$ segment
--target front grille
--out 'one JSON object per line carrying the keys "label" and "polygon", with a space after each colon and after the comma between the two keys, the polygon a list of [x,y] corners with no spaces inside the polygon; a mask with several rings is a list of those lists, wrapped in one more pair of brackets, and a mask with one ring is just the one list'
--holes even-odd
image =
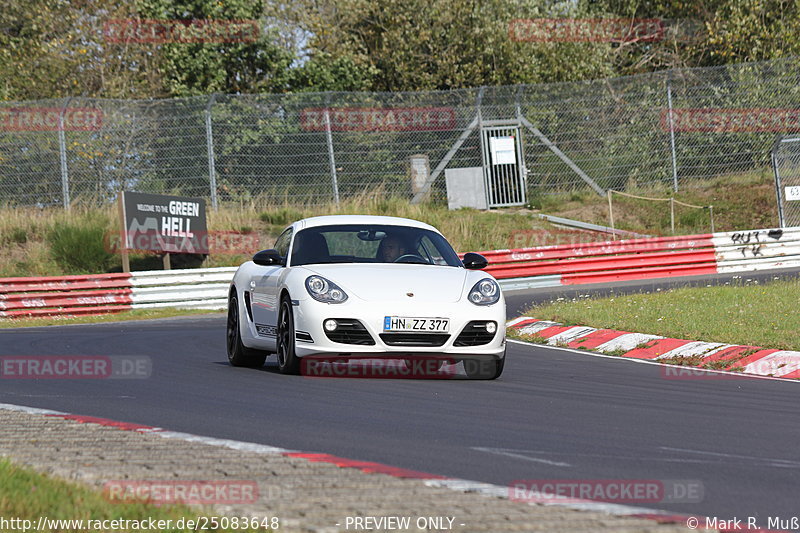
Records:
{"label": "front grille", "polygon": [[337,324],[337,329],[331,332],[324,329],[326,335],[331,341],[344,344],[359,345],[375,345],[375,341],[360,321],[356,319],[342,319],[336,318]]}
{"label": "front grille", "polygon": [[482,345],[490,343],[493,339],[496,333],[490,333],[486,331],[486,327],[487,321],[472,321],[468,323],[454,342],[454,347],[475,346]]}
{"label": "front grille", "polygon": [[444,345],[449,338],[449,334],[417,333],[383,333],[379,335],[386,345],[393,346],[426,347],[436,347]]}

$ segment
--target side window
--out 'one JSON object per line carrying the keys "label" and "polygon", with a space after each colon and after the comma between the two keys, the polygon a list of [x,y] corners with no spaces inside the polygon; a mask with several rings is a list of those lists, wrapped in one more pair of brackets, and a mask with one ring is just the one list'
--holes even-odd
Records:
{"label": "side window", "polygon": [[275,250],[283,257],[287,257],[290,243],[292,235],[292,228],[287,228],[278,238],[274,246]]}
{"label": "side window", "polygon": [[418,250],[419,255],[430,260],[432,264],[447,266],[447,262],[444,258],[439,250],[427,235],[422,237]]}

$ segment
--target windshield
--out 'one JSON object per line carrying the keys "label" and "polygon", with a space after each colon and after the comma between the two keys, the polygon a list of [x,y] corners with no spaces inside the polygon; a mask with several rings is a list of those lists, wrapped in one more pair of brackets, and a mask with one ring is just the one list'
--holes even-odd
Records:
{"label": "windshield", "polygon": [[403,263],[426,264],[459,267],[463,265],[448,242],[438,233],[424,229],[400,226],[358,224],[315,227],[302,230],[296,234],[292,245],[290,266],[325,263]]}

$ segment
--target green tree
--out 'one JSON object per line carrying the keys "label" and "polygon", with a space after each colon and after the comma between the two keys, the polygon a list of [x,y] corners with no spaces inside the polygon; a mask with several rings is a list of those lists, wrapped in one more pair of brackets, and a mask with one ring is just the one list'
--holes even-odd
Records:
{"label": "green tree", "polygon": [[133,97],[151,97],[164,95],[157,66],[159,61],[158,49],[108,42],[104,37],[104,25],[108,20],[130,17],[130,11],[126,4],[118,0],[85,0],[77,2],[38,0],[9,0],[0,11],[0,76],[4,82],[0,85],[0,97],[9,100],[25,100],[72,96]]}
{"label": "green tree", "polygon": [[167,42],[161,45],[163,85],[171,96],[188,96],[215,93],[244,93],[281,92],[286,88],[288,69],[294,59],[292,51],[279,44],[277,29],[268,25],[264,15],[264,5],[260,0],[227,0],[223,2],[216,0],[139,0],[136,5],[137,13],[144,19],[195,21],[209,21],[220,22],[253,21],[257,26],[257,33],[244,38],[222,39],[218,42]]}
{"label": "green tree", "polygon": [[800,6],[796,1],[774,0],[730,0],[717,2],[713,14],[706,22],[708,34],[706,42],[709,50],[709,64],[720,64],[769,59],[800,54]]}
{"label": "green tree", "polygon": [[288,88],[293,91],[366,91],[370,90],[378,73],[378,69],[363,62],[358,62],[350,55],[335,57],[325,52],[317,52],[305,62],[291,69],[289,73]]}

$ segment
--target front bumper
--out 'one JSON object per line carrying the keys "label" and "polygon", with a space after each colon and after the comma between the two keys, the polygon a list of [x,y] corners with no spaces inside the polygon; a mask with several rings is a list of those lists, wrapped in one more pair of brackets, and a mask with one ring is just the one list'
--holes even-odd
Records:
{"label": "front bumper", "polygon": [[[502,298],[498,303],[488,306],[477,306],[468,302],[445,303],[369,302],[348,300],[345,304],[326,304],[310,299],[303,300],[293,306],[296,334],[295,352],[298,357],[323,354],[334,356],[385,356],[396,357],[404,355],[448,355],[458,358],[478,355],[500,358],[505,353],[505,303]],[[413,334],[428,336],[436,346],[419,346],[403,343],[404,339],[382,337],[385,316],[397,316],[439,318],[449,318],[449,331],[434,342],[432,336],[438,334],[422,333]],[[346,319],[358,321],[365,330],[358,338],[363,341],[368,336],[374,344],[335,342],[327,336],[322,323],[328,319]],[[456,341],[467,325],[476,321],[495,322],[497,328],[489,343],[467,346],[456,346]]]}

